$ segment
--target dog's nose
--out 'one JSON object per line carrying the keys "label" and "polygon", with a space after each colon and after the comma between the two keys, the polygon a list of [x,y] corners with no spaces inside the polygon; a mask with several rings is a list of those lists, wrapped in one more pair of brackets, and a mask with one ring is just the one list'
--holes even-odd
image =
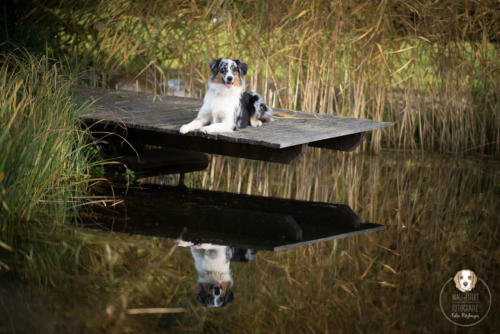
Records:
{"label": "dog's nose", "polygon": [[466,286],[468,285],[468,282],[463,282],[463,285]]}
{"label": "dog's nose", "polygon": [[232,82],[233,78],[232,76],[228,76],[227,79],[228,82]]}
{"label": "dog's nose", "polygon": [[215,289],[214,287],[214,294],[218,296],[219,294],[220,296],[220,288],[216,287]]}

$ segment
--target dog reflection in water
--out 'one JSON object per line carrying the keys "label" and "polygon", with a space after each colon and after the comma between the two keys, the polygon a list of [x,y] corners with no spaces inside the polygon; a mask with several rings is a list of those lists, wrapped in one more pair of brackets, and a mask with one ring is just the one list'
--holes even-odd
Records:
{"label": "dog reflection in water", "polygon": [[256,250],[206,243],[195,244],[191,242],[182,240],[176,240],[177,245],[183,247],[190,247],[191,253],[193,257],[198,276],[197,280],[199,288],[199,291],[196,297],[197,301],[209,307],[222,307],[234,301],[234,295],[231,289],[233,285],[233,280],[231,275],[230,266],[231,261],[247,262],[252,261],[256,254]]}

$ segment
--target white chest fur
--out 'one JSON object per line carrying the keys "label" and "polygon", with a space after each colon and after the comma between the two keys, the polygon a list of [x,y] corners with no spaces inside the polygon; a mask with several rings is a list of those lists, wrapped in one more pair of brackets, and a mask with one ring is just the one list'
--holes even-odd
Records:
{"label": "white chest fur", "polygon": [[235,87],[227,88],[221,84],[209,84],[209,88],[205,96],[203,106],[206,111],[211,113],[212,119],[212,123],[226,122],[234,120],[235,114],[238,107],[241,94],[243,87]]}
{"label": "white chest fur", "polygon": [[227,256],[227,246],[214,245],[208,244],[196,245],[198,246],[191,247],[191,252],[194,259],[195,265],[199,275],[199,281],[203,281],[207,280],[207,275],[211,276],[216,275],[221,280],[230,280],[230,262]]}
{"label": "white chest fur", "polygon": [[229,268],[229,261],[226,256],[226,250],[227,246],[212,245],[209,247],[206,246],[202,247],[195,247],[191,248],[192,254],[195,261],[195,265],[198,271],[227,271]]}

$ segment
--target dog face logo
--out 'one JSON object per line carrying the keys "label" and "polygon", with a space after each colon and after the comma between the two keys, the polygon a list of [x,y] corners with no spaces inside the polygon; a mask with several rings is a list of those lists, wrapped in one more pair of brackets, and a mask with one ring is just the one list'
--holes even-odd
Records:
{"label": "dog face logo", "polygon": [[459,270],[454,277],[454,281],[457,289],[462,292],[468,292],[474,289],[475,286],[477,282],[477,277],[475,273],[473,271],[469,270]]}

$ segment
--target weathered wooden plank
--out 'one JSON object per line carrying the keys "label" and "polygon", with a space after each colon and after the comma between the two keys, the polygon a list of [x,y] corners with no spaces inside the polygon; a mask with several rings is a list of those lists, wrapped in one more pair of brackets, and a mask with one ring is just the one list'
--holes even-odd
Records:
{"label": "weathered wooden plank", "polygon": [[167,146],[182,149],[193,150],[207,153],[224,155],[249,159],[275,162],[288,164],[296,160],[304,154],[306,150],[306,145],[298,145],[281,149],[264,146],[233,142],[208,140],[199,136],[189,136],[177,134],[161,133],[146,130],[132,129],[128,129],[127,138],[133,143],[138,143]]}
{"label": "weathered wooden plank", "polygon": [[149,130],[124,127],[112,122],[103,121],[92,125],[92,131],[99,132],[113,132],[125,138],[135,146],[139,144],[144,144],[209,153],[250,159],[288,164],[300,158],[306,151],[307,145],[298,145],[281,149],[245,143],[241,143],[222,141],[217,141],[199,136],[190,136],[182,135],[178,133],[174,134]]}
{"label": "weathered wooden plank", "polygon": [[[173,97],[155,97],[151,94],[131,92],[115,92],[104,90],[92,90],[85,88],[78,88],[75,93],[77,99],[95,99],[93,111],[80,117],[87,123],[91,123],[106,120],[111,123],[124,126],[129,129],[149,131],[160,134],[178,135],[180,126],[194,119],[202,102],[196,99]],[[275,108],[275,122],[265,123],[261,128],[254,128],[250,127],[229,133],[211,134],[204,134],[197,132],[183,135],[184,138],[195,137],[210,141],[247,144],[277,149],[286,148],[359,133],[390,126],[389,122],[375,122],[370,120],[336,116],[328,114],[311,114],[294,112]]]}
{"label": "weathered wooden plank", "polygon": [[[149,187],[129,188],[126,194],[122,193],[123,204],[114,207],[102,208],[97,220],[100,224],[93,226],[115,231],[163,237],[178,238],[182,233],[184,240],[196,242],[208,242],[255,249],[280,250],[332,239],[383,229],[382,225],[361,223],[355,213],[346,205],[261,197],[178,187]],[[115,194],[121,190],[115,186]]]}

